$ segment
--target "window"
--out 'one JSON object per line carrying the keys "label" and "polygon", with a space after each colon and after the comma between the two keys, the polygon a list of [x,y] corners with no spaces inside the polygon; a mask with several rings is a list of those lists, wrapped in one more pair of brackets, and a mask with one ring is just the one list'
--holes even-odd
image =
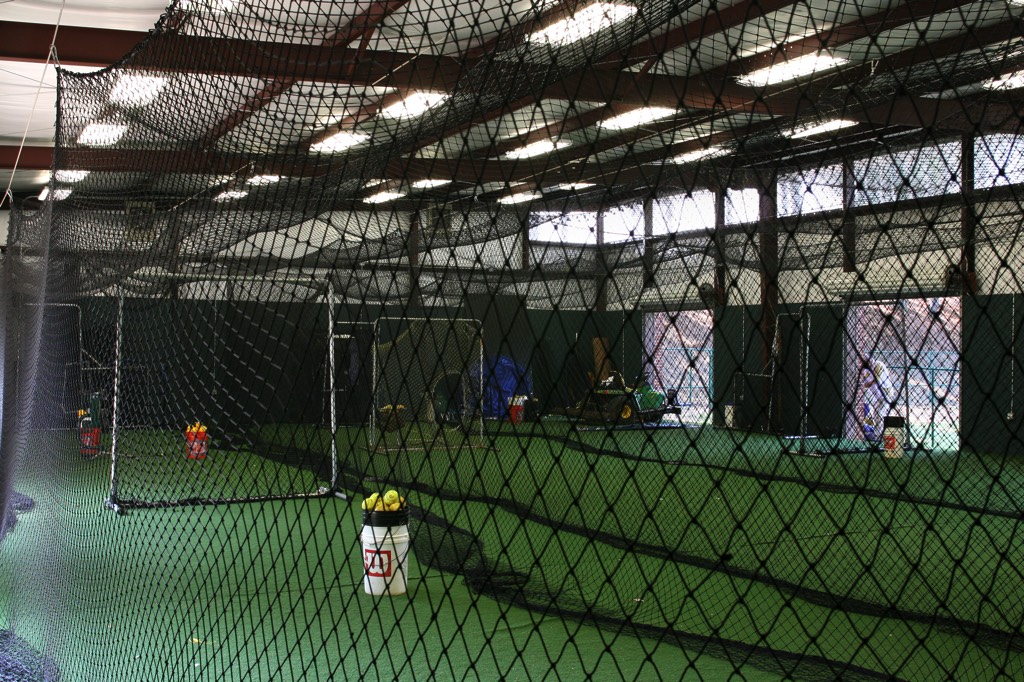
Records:
{"label": "window", "polygon": [[619,243],[644,239],[644,223],[645,219],[643,205],[637,204],[611,208],[604,212],[603,218],[604,222],[604,243]]}
{"label": "window", "polygon": [[823,168],[804,170],[793,173],[782,175],[778,182],[777,206],[779,216],[788,216],[806,214],[832,210],[841,210],[843,206],[843,169],[841,163]]}
{"label": "window", "polygon": [[532,242],[549,242],[582,245],[593,245],[597,243],[597,212],[570,212],[566,213],[546,212],[539,212],[531,215],[531,225],[529,233],[529,237]]}
{"label": "window", "polygon": [[984,189],[1024,182],[1024,141],[1018,135],[994,134],[975,139],[975,188]]}
{"label": "window", "polygon": [[854,162],[853,173],[859,187],[854,191],[853,205],[871,205],[958,192],[961,188],[960,172],[961,158],[960,142],[951,142],[942,145],[908,150],[883,152]]}
{"label": "window", "polygon": [[676,233],[710,230],[715,227],[715,196],[712,191],[700,190],[692,193],[672,195],[658,198],[653,203],[653,236],[661,236]]}
{"label": "window", "polygon": [[727,191],[725,199],[725,224],[729,225],[758,222],[760,215],[760,195],[757,189],[731,189]]}

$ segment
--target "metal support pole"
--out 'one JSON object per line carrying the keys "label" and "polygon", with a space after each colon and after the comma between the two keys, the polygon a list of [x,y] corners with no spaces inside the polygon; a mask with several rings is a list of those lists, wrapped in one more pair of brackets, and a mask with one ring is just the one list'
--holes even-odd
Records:
{"label": "metal support pole", "polygon": [[476,410],[479,414],[478,425],[478,434],[482,444],[484,433],[482,407],[484,372],[484,354],[482,322],[477,322],[478,341],[480,350],[478,358],[478,382],[479,380],[478,394],[476,397]]}
{"label": "metal support pole", "polygon": [[106,507],[116,512],[120,512],[120,508],[117,502],[118,484],[117,474],[119,398],[120,388],[120,375],[122,335],[123,323],[123,297],[119,296],[117,300],[117,315],[115,329],[115,351],[111,430],[112,434],[111,445],[111,481],[109,497],[106,502]]}
{"label": "metal support pole", "polygon": [[371,341],[371,358],[372,362],[371,383],[371,408],[369,412],[369,438],[373,439],[373,442],[368,443],[368,450],[376,449],[378,437],[376,429],[377,425],[377,420],[378,398],[377,394],[378,384],[378,352],[380,328],[380,317],[373,322]]}
{"label": "metal support pole", "polygon": [[808,383],[810,379],[809,363],[810,349],[811,320],[810,315],[805,306],[800,309],[800,325],[803,338],[802,349],[803,359],[801,370],[802,374],[801,383],[802,394],[801,399],[803,412],[802,416],[801,433],[804,439],[808,438],[808,431],[810,404]]}
{"label": "metal support pole", "polygon": [[335,320],[333,283],[328,279],[325,295],[328,309],[328,380],[330,418],[329,420],[331,439],[331,472],[330,489],[343,499],[348,499],[342,494],[337,492],[338,478],[337,420],[336,413],[335,345]]}

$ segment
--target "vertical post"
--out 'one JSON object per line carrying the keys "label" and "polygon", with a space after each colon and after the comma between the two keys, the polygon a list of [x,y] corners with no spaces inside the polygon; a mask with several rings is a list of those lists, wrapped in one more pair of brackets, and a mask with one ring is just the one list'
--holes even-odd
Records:
{"label": "vertical post", "polygon": [[724,231],[725,225],[725,199],[726,191],[724,187],[715,188],[714,245],[715,290],[716,304],[724,306],[726,301],[727,275],[725,257]]}
{"label": "vertical post", "polygon": [[977,290],[976,265],[976,239],[977,219],[974,199],[975,195],[975,168],[974,137],[969,134],[963,136],[961,146],[961,196],[963,200],[961,211],[961,229],[962,245],[961,260],[959,265],[961,284],[961,295],[965,293],[974,294]]}
{"label": "vertical post", "polygon": [[[728,357],[737,362],[726,384],[723,403],[719,408],[719,418],[722,425],[726,425],[726,413],[728,404],[733,406],[733,426],[737,426],[742,422],[746,426],[742,416],[745,396],[743,365],[746,343],[745,332],[746,301],[739,295],[740,307],[739,313],[741,330],[739,350],[730,349],[728,341],[720,334],[723,344],[722,348],[713,348],[712,377],[715,371],[714,363],[721,363],[726,356],[725,350],[729,350]],[[727,300],[728,276],[726,261],[725,227],[727,188],[724,183],[714,187],[715,210],[714,215],[714,260],[716,296],[723,309],[720,316],[712,321],[713,326],[720,323],[724,315]]]}
{"label": "vertical post", "polygon": [[912,437],[913,430],[910,419],[909,378],[910,378],[910,355],[907,348],[908,340],[908,308],[905,300],[901,298],[898,303],[901,315],[901,343],[903,350],[902,369],[902,388],[904,404],[904,410],[905,428],[908,434]]}
{"label": "vertical post", "polygon": [[810,377],[809,364],[811,329],[811,318],[806,306],[802,306],[800,312],[800,323],[802,338],[802,346],[803,360],[801,368],[802,373],[801,382],[801,401],[802,405],[801,434],[801,443],[808,438],[808,427],[810,407],[810,399],[809,383]]}
{"label": "vertical post", "polygon": [[478,421],[478,433],[481,443],[483,443],[484,430],[482,408],[484,372],[484,339],[482,325],[482,321],[478,320],[476,326],[479,347],[478,362],[478,394],[475,401],[476,405],[476,409],[479,415]]}
{"label": "vertical post", "polygon": [[852,211],[856,186],[856,180],[851,162],[845,158],[842,165],[843,201],[843,217],[841,229],[841,234],[843,258],[843,272],[856,272],[856,222],[853,216]]}
{"label": "vertical post", "polygon": [[654,251],[653,241],[654,233],[654,202],[653,198],[649,197],[644,201],[644,227],[643,254],[642,258],[643,266],[643,273],[642,290],[645,290],[655,284]]}
{"label": "vertical post", "polygon": [[419,283],[420,261],[419,252],[420,246],[420,211],[414,211],[410,220],[410,226],[407,243],[407,256],[409,269],[410,287],[408,310],[418,310],[422,307],[421,303]]}
{"label": "vertical post", "polygon": [[608,272],[604,249],[605,236],[604,233],[604,211],[598,211],[596,219],[596,224],[597,256],[596,260],[599,271],[596,275],[595,280],[596,285],[595,302],[594,308],[596,312],[605,312],[607,308],[607,294]]}
{"label": "vertical post", "polygon": [[117,313],[115,326],[114,373],[111,428],[111,475],[110,492],[106,504],[107,508],[119,513],[120,508],[117,502],[118,494],[117,462],[118,452],[120,379],[121,375],[121,353],[123,322],[123,296],[118,296],[117,303]]}
{"label": "vertical post", "polygon": [[337,494],[338,464],[336,404],[335,349],[335,339],[336,335],[335,324],[334,297],[333,283],[329,275],[325,292],[328,314],[328,381],[330,417],[329,421],[331,440],[331,469],[330,490]]}
{"label": "vertical post", "polygon": [[779,302],[778,228],[775,221],[776,203],[776,191],[774,174],[770,174],[767,179],[761,178],[759,190],[760,199],[759,206],[758,240],[761,269],[760,277],[761,281],[760,311],[761,317],[760,331],[762,339],[762,364],[768,375],[764,383],[763,397],[768,405],[763,424],[767,431],[772,431],[776,424],[775,411],[778,407],[776,397],[777,389],[775,377],[778,372],[777,361],[777,350],[775,346],[777,327],[777,313]]}
{"label": "vertical post", "polygon": [[[373,322],[371,341],[371,358],[372,364],[370,396],[371,394],[371,405],[369,419],[369,438],[376,439],[378,434],[376,428],[377,415],[378,365],[379,327],[380,327],[381,317]],[[371,457],[377,445],[376,441],[367,443],[369,452]]]}
{"label": "vertical post", "polygon": [[520,233],[521,255],[521,266],[524,271],[528,271],[531,266],[530,249],[530,223],[529,214],[527,213],[523,221]]}

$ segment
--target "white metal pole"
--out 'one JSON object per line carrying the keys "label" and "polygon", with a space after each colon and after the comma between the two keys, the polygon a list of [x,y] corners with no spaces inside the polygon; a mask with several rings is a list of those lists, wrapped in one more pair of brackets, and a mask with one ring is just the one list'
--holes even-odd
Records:
{"label": "white metal pole", "polygon": [[117,469],[118,441],[118,430],[121,352],[123,319],[123,297],[119,296],[117,300],[117,313],[115,329],[115,344],[114,375],[111,429],[112,434],[111,445],[111,479],[110,492],[106,506],[116,512],[120,511],[117,501],[118,488]]}
{"label": "white metal pole", "polygon": [[327,300],[328,318],[328,378],[331,445],[330,449],[331,455],[331,477],[330,486],[337,494],[338,472],[337,426],[336,409],[335,355],[335,320],[333,283],[328,279],[325,296]]}
{"label": "white metal pole", "polygon": [[377,446],[376,438],[377,404],[378,398],[377,394],[378,386],[378,354],[380,323],[383,318],[379,318],[373,322],[372,330],[371,351],[372,362],[371,383],[371,406],[369,418],[369,432],[368,437],[375,440],[367,444],[372,456],[372,452]]}
{"label": "white metal pole", "polygon": [[808,383],[810,378],[809,367],[811,323],[810,313],[805,307],[801,309],[801,325],[803,336],[803,365],[802,367],[803,379],[801,383],[803,392],[802,401],[803,405],[802,434],[803,438],[807,440],[808,434],[809,410],[810,410],[809,397],[809,390]]}
{"label": "white metal pole", "polygon": [[479,416],[478,420],[480,444],[483,443],[484,432],[482,403],[483,399],[484,385],[484,354],[482,322],[477,322],[477,330],[479,347],[478,366],[478,385],[475,410]]}

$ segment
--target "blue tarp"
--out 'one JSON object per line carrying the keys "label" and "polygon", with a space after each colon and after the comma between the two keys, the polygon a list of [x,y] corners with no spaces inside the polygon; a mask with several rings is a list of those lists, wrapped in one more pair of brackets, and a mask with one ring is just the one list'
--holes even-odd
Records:
{"label": "blue tarp", "polygon": [[497,356],[488,362],[486,379],[482,403],[483,414],[485,418],[507,418],[508,399],[513,396],[532,396],[532,378],[527,369],[519,365],[511,358],[507,356]]}

